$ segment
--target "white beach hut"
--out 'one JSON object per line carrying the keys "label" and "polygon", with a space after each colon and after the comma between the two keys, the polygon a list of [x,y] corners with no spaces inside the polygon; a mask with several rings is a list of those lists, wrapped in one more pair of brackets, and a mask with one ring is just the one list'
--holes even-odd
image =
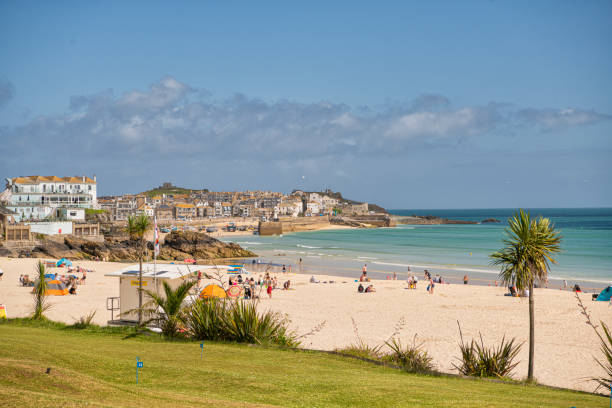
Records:
{"label": "white beach hut", "polygon": [[[111,311],[111,323],[126,323],[137,322],[138,318],[138,314],[134,312],[128,314],[127,312],[138,308],[139,296],[138,297],[139,279],[139,264],[134,264],[118,271],[105,274],[105,276],[115,277],[119,277],[119,297],[112,297],[107,299],[107,309]],[[194,276],[197,271],[215,268],[214,266],[202,265],[166,264],[156,264],[148,263],[143,265],[142,286],[144,290],[155,291],[163,295],[164,291],[162,282],[166,282],[174,289],[179,286],[182,282]],[[146,294],[143,294],[143,304],[148,300]],[[114,311],[119,311],[120,315],[116,316],[113,315]],[[113,320],[118,316],[120,320]]]}

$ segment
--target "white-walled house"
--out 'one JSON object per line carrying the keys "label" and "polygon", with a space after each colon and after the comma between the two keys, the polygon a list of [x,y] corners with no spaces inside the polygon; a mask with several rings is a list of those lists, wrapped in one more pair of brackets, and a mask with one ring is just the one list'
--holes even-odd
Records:
{"label": "white-walled house", "polygon": [[16,220],[40,220],[52,216],[57,216],[56,209],[61,208],[97,208],[97,184],[96,177],[91,178],[84,176],[79,177],[35,176],[7,178],[6,186],[11,195],[7,207],[17,213]]}

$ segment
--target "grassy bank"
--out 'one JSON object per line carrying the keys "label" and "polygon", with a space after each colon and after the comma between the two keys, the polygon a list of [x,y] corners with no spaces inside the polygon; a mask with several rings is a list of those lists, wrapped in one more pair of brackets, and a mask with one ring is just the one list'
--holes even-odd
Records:
{"label": "grassy bank", "polygon": [[[199,343],[165,342],[155,335],[134,336],[133,329],[73,329],[60,324],[36,324],[25,321],[0,322],[0,400],[3,406],[16,407],[75,406],[154,407],[171,406],[194,407],[208,406],[315,406],[319,407],[352,406],[391,407],[407,406],[445,407],[607,407],[608,399],[593,395],[538,386],[411,374],[349,358],[321,353],[218,343],[206,343],[201,361]],[[135,385],[135,365],[137,356],[145,363],[140,373],[140,385]],[[45,374],[46,367],[51,367],[51,374]]]}

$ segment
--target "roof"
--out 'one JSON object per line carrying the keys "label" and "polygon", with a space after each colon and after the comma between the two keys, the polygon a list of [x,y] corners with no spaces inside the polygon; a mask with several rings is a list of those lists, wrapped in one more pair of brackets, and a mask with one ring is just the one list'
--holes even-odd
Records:
{"label": "roof", "polygon": [[62,178],[55,176],[24,176],[22,177],[17,177],[11,180],[15,184],[38,184],[42,182],[59,182],[76,183],[80,184],[84,183],[89,184],[97,184],[97,182],[90,178],[85,176],[85,181],[83,181],[83,177],[77,177],[79,176],[71,177],[62,177]]}
{"label": "roof", "polygon": [[178,203],[180,204],[175,204],[175,207],[184,208],[194,208],[194,205],[192,204]]}
{"label": "roof", "polygon": [[[215,265],[196,265],[174,264],[161,264],[145,263],[143,266],[143,278],[151,278],[155,277],[159,279],[177,279],[188,275],[199,270],[208,269],[214,269]],[[129,277],[131,276],[138,277],[139,273],[139,267],[138,263],[133,265],[130,265],[120,270],[105,274],[104,276],[117,277]]]}

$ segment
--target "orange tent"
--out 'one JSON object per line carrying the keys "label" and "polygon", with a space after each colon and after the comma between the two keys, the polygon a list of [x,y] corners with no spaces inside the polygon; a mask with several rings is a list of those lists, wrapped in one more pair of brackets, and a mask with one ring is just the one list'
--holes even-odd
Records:
{"label": "orange tent", "polygon": [[61,281],[57,280],[52,280],[48,282],[47,283],[47,288],[45,294],[47,296],[52,295],[61,296],[68,295],[70,291],[66,287]]}
{"label": "orange tent", "polygon": [[200,297],[205,299],[210,298],[216,297],[217,298],[223,298],[227,297],[227,295],[225,291],[221,286],[214,284],[209,284],[204,288],[200,294]]}

